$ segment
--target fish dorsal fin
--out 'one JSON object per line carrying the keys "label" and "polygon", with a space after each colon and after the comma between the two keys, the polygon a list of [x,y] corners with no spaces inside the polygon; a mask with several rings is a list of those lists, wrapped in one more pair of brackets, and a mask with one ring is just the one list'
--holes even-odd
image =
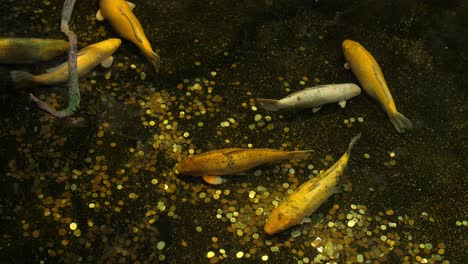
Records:
{"label": "fish dorsal fin", "polygon": [[319,85],[311,87],[308,87],[302,90],[302,91],[315,90],[324,88],[333,86],[329,84],[325,84],[323,85]]}
{"label": "fish dorsal fin", "polygon": [[92,46],[97,43],[95,43],[93,44],[91,44],[81,49],[77,52],[77,57],[85,55],[88,51],[93,49],[94,47]]}
{"label": "fish dorsal fin", "polygon": [[315,89],[324,88],[328,86],[333,86],[329,84],[325,84],[323,85],[319,85],[311,87],[308,87],[303,90],[311,90]]}
{"label": "fish dorsal fin", "polygon": [[100,9],[99,9],[96,14],[96,19],[99,21],[103,21],[104,19],[104,18]]}
{"label": "fish dorsal fin", "polygon": [[220,149],[212,150],[201,153],[202,154],[213,154],[211,153],[225,154],[230,153],[236,151],[243,150],[243,148],[228,148],[224,149]]}
{"label": "fish dorsal fin", "polygon": [[142,42],[142,35],[139,31],[138,28],[135,24],[133,20],[128,17],[123,10],[119,7],[119,9],[121,13],[128,21],[131,25],[135,35],[136,39],[140,42]]}
{"label": "fish dorsal fin", "polygon": [[[65,61],[65,62],[58,65],[45,70],[48,73],[53,72],[66,65],[68,65],[68,61]],[[77,53],[77,58],[85,54],[86,52],[86,47],[84,48]]]}
{"label": "fish dorsal fin", "polygon": [[374,64],[373,67],[374,73],[380,85],[383,90],[387,100],[387,103],[389,103],[392,101],[392,97],[389,91],[388,87],[382,78],[382,74],[380,73],[379,72],[376,64]]}
{"label": "fish dorsal fin", "polygon": [[135,4],[128,1],[125,2],[128,4],[128,5],[131,11],[133,11],[134,7],[135,9]]}
{"label": "fish dorsal fin", "polygon": [[241,150],[245,150],[242,148],[228,148],[223,150],[222,149],[222,153],[226,154],[228,153],[235,152]]}
{"label": "fish dorsal fin", "polygon": [[50,68],[45,70],[47,71],[45,72],[49,73],[57,71],[59,68],[63,67],[68,64],[68,61],[65,61],[65,62],[58,65]]}
{"label": "fish dorsal fin", "polygon": [[287,97],[291,97],[301,93],[305,91],[312,90],[314,90],[327,87],[328,86],[332,86],[328,84],[324,85],[319,85],[311,87],[308,87],[304,89],[294,92],[288,95]]}
{"label": "fish dorsal fin", "polygon": [[303,191],[306,193],[308,193],[316,188],[320,185],[320,181],[319,180],[316,175],[316,177],[311,180],[310,181],[306,186],[305,183],[301,189],[303,188],[303,190],[299,190],[302,192]]}

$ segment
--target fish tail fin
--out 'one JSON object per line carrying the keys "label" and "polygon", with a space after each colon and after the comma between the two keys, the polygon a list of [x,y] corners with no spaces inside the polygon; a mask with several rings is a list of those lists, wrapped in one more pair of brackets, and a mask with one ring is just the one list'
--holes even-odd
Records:
{"label": "fish tail fin", "polygon": [[361,137],[361,133],[358,134],[352,138],[352,139],[349,145],[347,152],[347,153],[349,156],[354,145],[360,138]]}
{"label": "fish tail fin", "polygon": [[279,100],[270,99],[258,98],[257,97],[257,102],[258,100],[261,104],[262,102],[262,106],[265,110],[272,111],[277,111],[281,109],[281,104],[280,106]]}
{"label": "fish tail fin", "polygon": [[27,72],[21,71],[11,71],[10,74],[12,80],[18,88],[19,87],[23,87],[27,86],[32,83],[33,83],[33,75]]}
{"label": "fish tail fin", "polygon": [[295,160],[300,160],[308,158],[313,150],[307,150],[303,151],[292,151],[288,152],[288,159]]}
{"label": "fish tail fin", "polygon": [[153,51],[154,50],[149,49],[144,51],[144,54],[147,58],[152,64],[156,71],[157,72],[159,71],[160,65],[160,58],[158,54]]}
{"label": "fish tail fin", "polygon": [[412,129],[413,125],[411,121],[399,112],[395,111],[395,112],[389,115],[389,118],[395,128],[399,133],[403,133],[405,130],[409,130]]}

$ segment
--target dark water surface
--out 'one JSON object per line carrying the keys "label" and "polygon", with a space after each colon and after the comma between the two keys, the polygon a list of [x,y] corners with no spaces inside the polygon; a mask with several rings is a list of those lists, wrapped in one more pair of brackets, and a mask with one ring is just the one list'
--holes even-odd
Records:
{"label": "dark water surface", "polygon": [[[98,67],[80,81],[82,106],[72,118],[56,119],[38,110],[28,98],[29,91],[58,108],[66,106],[66,87],[35,87],[16,89],[9,79],[9,70],[18,69],[38,73],[65,60],[65,56],[54,61],[31,66],[0,66],[1,93],[0,156],[0,263],[128,263],[132,262],[205,263],[334,263],[464,263],[467,258],[467,153],[468,7],[466,1],[339,1],[138,1],[134,12],[141,22],[150,41],[161,57],[161,71],[156,74],[149,63],[132,43],[125,41],[114,55],[114,65],[109,69]],[[364,93],[350,100],[344,110],[336,104],[327,105],[313,115],[311,110],[274,112],[264,111],[254,98],[280,98],[292,92],[319,84],[357,82],[352,73],[344,69],[341,42],[348,38],[358,41],[369,50],[380,64],[399,111],[412,120],[415,129],[402,135],[398,134],[379,105]],[[257,147],[316,150],[308,160],[272,164],[258,167],[217,186],[205,185],[201,179],[177,175],[173,167],[188,154],[229,147]],[[351,137],[362,132],[337,192],[301,225],[274,236],[263,233],[264,222],[276,204],[299,185],[329,167],[344,153]],[[2,1],[0,31],[3,37],[65,38],[59,30],[61,1]],[[112,37],[119,37],[106,21],[96,22],[97,1],[77,1],[70,26],[78,34],[79,48]]]}

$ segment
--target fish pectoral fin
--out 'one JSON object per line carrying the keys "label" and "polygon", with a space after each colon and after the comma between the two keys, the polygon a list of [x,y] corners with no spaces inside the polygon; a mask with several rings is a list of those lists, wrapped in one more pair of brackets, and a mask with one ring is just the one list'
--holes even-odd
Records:
{"label": "fish pectoral fin", "polygon": [[314,113],[318,112],[321,108],[321,106],[316,107],[312,108],[313,113]]}
{"label": "fish pectoral fin", "polygon": [[224,182],[226,181],[221,177],[219,176],[211,176],[205,175],[207,176],[202,176],[203,180],[207,183],[214,185],[218,185],[223,183]]}
{"label": "fish pectoral fin", "polygon": [[337,185],[335,186],[334,186],[332,190],[333,192],[333,194],[342,193],[344,192],[343,187],[338,185]]}
{"label": "fish pectoral fin", "polygon": [[346,100],[342,100],[344,101],[341,101],[338,103],[341,108],[345,108],[346,106]]}
{"label": "fish pectoral fin", "polygon": [[125,2],[128,4],[128,5],[131,11],[132,9],[132,12],[135,7],[135,4],[128,1]]}
{"label": "fish pectoral fin", "polygon": [[111,67],[113,62],[113,56],[111,56],[107,58],[102,61],[101,64],[102,67],[107,68]]}
{"label": "fish pectoral fin", "polygon": [[136,38],[139,42],[142,42],[142,36],[138,29],[138,28],[135,24],[133,20],[128,17],[119,6],[119,9],[121,13],[128,21],[131,25]]}
{"label": "fish pectoral fin", "polygon": [[344,68],[348,70],[350,69],[349,63],[347,61],[344,65]]}
{"label": "fish pectoral fin", "polygon": [[104,19],[104,18],[100,9],[99,9],[96,14],[96,19],[99,21],[103,21]]}

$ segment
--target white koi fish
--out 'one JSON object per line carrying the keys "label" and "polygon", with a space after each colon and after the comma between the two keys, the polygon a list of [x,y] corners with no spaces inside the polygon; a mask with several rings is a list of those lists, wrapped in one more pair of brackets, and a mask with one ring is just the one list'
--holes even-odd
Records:
{"label": "white koi fish", "polygon": [[[121,40],[116,38],[112,38],[88,46],[80,50],[77,55],[77,60],[78,76],[81,77],[85,75],[99,64],[100,64],[104,67],[109,67],[112,65],[113,59],[112,55],[121,44]],[[27,72],[15,71],[9,72],[14,83],[19,87],[26,86],[31,84],[48,85],[52,85],[66,82],[69,78],[68,61],[53,68],[47,70],[47,73],[37,75],[33,75]]]}
{"label": "white koi fish", "polygon": [[359,86],[351,83],[345,83],[341,84],[321,85],[304,89],[291,94],[284,98],[279,100],[258,98],[257,100],[263,104],[263,108],[269,111],[277,111],[281,109],[302,108],[312,108],[314,113],[320,110],[322,105],[330,103],[338,102],[341,108],[345,108],[347,100],[360,94],[361,90]]}

